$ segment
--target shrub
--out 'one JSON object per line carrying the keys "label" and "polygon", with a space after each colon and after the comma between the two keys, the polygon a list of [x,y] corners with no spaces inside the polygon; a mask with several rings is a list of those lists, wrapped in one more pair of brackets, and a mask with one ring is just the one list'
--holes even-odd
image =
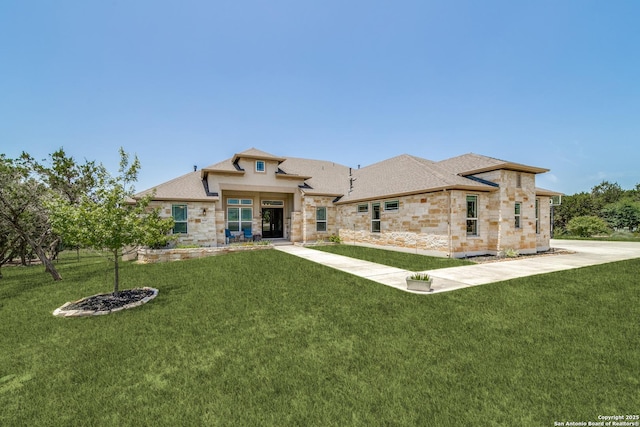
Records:
{"label": "shrub", "polygon": [[569,234],[581,237],[591,237],[598,234],[609,234],[610,230],[606,222],[601,218],[594,216],[579,216],[570,220],[567,225],[567,230]]}
{"label": "shrub", "polygon": [[504,256],[508,258],[515,258],[519,256],[519,251],[515,249],[511,248],[508,248],[504,250]]}
{"label": "shrub", "polygon": [[412,280],[428,281],[430,280],[430,276],[428,274],[424,273],[415,273],[408,278]]}
{"label": "shrub", "polygon": [[333,243],[341,243],[341,239],[339,235],[333,234],[329,237],[329,241]]}

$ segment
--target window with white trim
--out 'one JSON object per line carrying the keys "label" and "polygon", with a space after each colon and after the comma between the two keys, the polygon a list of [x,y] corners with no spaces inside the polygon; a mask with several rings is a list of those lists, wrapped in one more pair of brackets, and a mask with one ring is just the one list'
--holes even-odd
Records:
{"label": "window with white trim", "polygon": [[380,203],[372,203],[371,206],[372,209],[371,214],[371,232],[374,232],[379,233],[381,230],[381,226],[380,222],[381,216],[380,207]]}
{"label": "window with white trim", "polygon": [[176,204],[172,206],[172,216],[174,220],[174,226],[172,230],[173,234],[187,234],[188,229],[187,224],[187,204]]}
{"label": "window with white trim", "polygon": [[514,209],[514,216],[515,220],[514,221],[514,225],[516,229],[520,229],[521,227],[521,202],[515,202]]}
{"label": "window with white trim", "polygon": [[327,208],[325,207],[317,207],[316,210],[316,231],[321,232],[326,232],[327,230]]}
{"label": "window with white trim", "polygon": [[474,195],[467,195],[466,201],[467,205],[467,218],[466,222],[467,234],[469,236],[479,236],[478,227],[478,196]]}
{"label": "window with white trim", "polygon": [[357,212],[360,213],[367,213],[368,211],[368,204],[366,203],[362,204],[358,204],[357,207]]}
{"label": "window with white trim", "polygon": [[386,201],[384,204],[384,210],[393,212],[393,211],[397,212],[399,209],[399,201],[397,200],[393,200],[395,201]]}
{"label": "window with white trim", "polygon": [[235,207],[229,206],[227,209],[227,228],[231,231],[235,232],[239,232],[245,229],[252,229],[252,207]]}
{"label": "window with white trim", "polygon": [[261,160],[256,160],[255,166],[256,168],[256,172],[265,172],[266,170],[265,161]]}

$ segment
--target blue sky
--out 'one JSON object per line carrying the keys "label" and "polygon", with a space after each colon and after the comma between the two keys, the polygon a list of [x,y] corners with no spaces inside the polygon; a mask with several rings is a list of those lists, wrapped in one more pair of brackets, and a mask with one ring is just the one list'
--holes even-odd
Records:
{"label": "blue sky", "polygon": [[0,151],[13,158],[24,150],[41,159],[61,147],[78,160],[98,160],[116,172],[119,146],[141,158],[142,169],[137,187],[139,191],[191,171],[194,165],[205,167],[252,147],[277,155],[332,160],[353,167],[368,165],[403,153],[439,160],[470,152],[552,169],[538,178],[538,185],[570,194],[588,190],[605,179],[629,189],[640,183],[640,1],[513,1],[375,1],[292,1],[3,0],[0,4]]}

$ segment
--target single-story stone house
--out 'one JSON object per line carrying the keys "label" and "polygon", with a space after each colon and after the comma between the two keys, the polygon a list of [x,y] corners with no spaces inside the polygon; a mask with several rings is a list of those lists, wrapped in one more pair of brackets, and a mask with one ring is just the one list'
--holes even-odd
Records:
{"label": "single-story stone house", "polygon": [[311,243],[337,235],[346,243],[406,247],[441,256],[458,257],[497,253],[511,248],[525,254],[548,250],[550,243],[550,198],[558,193],[536,187],[536,176],[549,170],[470,153],[438,162],[405,154],[365,167],[352,168],[330,161],[277,156],[252,148],[223,161],[179,177],[136,195],[154,194],[152,205],[161,208],[162,216],[173,216],[178,243],[206,246],[226,245],[226,232],[236,235],[249,228],[252,235],[271,240],[280,239],[302,243]]}

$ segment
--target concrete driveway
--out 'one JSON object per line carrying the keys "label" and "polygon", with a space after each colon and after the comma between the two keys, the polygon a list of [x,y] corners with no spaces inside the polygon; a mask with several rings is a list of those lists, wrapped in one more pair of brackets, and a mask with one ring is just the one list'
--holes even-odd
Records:
{"label": "concrete driveway", "polygon": [[551,240],[552,248],[574,252],[567,254],[540,256],[531,258],[457,267],[427,271],[433,278],[432,292],[426,293],[407,290],[405,279],[412,272],[392,267],[293,245],[276,247],[276,249],[336,269],[411,293],[430,294],[449,291],[522,277],[636,258],[640,258],[640,243],[632,242],[607,242],[595,241]]}
{"label": "concrete driveway", "polygon": [[575,253],[555,255],[540,256],[518,260],[512,260],[427,271],[434,279],[433,292],[442,292],[522,277],[559,271],[636,258],[640,258],[640,242],[615,242],[593,241],[563,240],[551,239],[551,248],[568,250]]}

